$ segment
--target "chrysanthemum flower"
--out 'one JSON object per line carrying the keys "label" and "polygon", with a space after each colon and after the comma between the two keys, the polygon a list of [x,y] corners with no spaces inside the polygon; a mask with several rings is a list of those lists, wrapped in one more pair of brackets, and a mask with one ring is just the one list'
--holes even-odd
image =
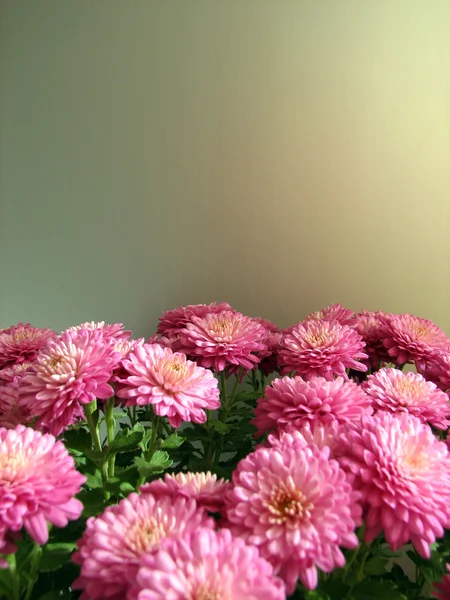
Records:
{"label": "chrysanthemum flower", "polygon": [[66,331],[70,332],[91,331],[99,331],[103,334],[104,338],[110,338],[115,342],[116,340],[127,339],[132,335],[132,332],[124,329],[123,323],[107,324],[103,321],[99,322],[90,321],[92,322],[85,322],[77,326],[69,327]]}
{"label": "chrysanthemum flower", "polygon": [[418,371],[428,380],[436,384],[441,390],[445,391],[450,390],[450,352],[436,351],[429,355],[425,361],[418,367]]}
{"label": "chrysanthemum flower", "polygon": [[174,341],[176,341],[176,338],[170,338],[157,334],[154,335],[149,337],[146,341],[147,344],[157,344],[161,346],[170,348],[173,350]]}
{"label": "chrysanthemum flower", "polygon": [[265,396],[259,399],[255,412],[255,418],[251,421],[257,428],[260,435],[274,428],[283,429],[290,425],[297,428],[307,421],[319,421],[324,423],[334,420],[343,423],[360,419],[363,414],[371,415],[373,411],[371,401],[362,388],[352,381],[347,381],[340,377],[332,381],[328,381],[322,377],[312,377],[308,382],[298,376],[292,378],[287,376],[280,379],[275,379],[270,386],[266,387]]}
{"label": "chrysanthemum flower", "polygon": [[396,550],[410,541],[422,557],[430,558],[430,545],[444,535],[444,528],[450,528],[450,457],[446,444],[437,440],[428,425],[424,425],[418,418],[404,413],[396,415],[382,411],[371,417],[363,417],[361,426],[351,425],[340,434],[340,453],[339,462],[353,475],[355,488],[361,490],[363,507],[366,511],[366,522],[365,541],[369,543],[382,531],[392,550]]}
{"label": "chrysanthemum flower", "polygon": [[9,532],[18,532],[24,527],[31,537],[40,544],[45,544],[48,539],[48,523],[64,528],[70,520],[78,520],[83,507],[80,501],[75,498],[86,478],[76,471],[73,460],[63,444],[50,435],[45,435],[19,424],[15,429],[0,428],[0,530],[3,536]]}
{"label": "chrysanthemum flower", "polygon": [[166,311],[159,320],[157,329],[157,333],[170,339],[179,334],[181,330],[185,328],[187,323],[192,321],[192,317],[204,318],[208,314],[218,314],[227,311],[234,311],[228,303],[224,302],[216,303],[214,302],[208,305],[204,304],[189,305]]}
{"label": "chrysanthemum flower", "polygon": [[119,352],[114,352],[113,345],[98,331],[81,330],[81,331],[64,332],[59,339],[50,341],[41,351],[32,366],[32,370],[23,377],[20,389],[20,406],[29,411],[31,415],[38,418],[37,423],[54,435],[58,435],[69,425],[82,415],[81,405],[90,403],[95,399],[105,399],[114,395],[114,391],[109,382],[121,356]]}
{"label": "chrysanthemum flower", "polygon": [[359,543],[353,529],[360,523],[361,516],[356,494],[348,482],[346,474],[335,460],[329,459],[329,448],[319,449],[313,445],[307,446],[299,439],[269,448],[260,447],[240,462],[233,474],[231,490],[225,495],[226,508],[225,515],[232,533],[257,547],[261,556],[267,559],[274,567],[274,571],[285,581],[288,595],[293,592],[298,578],[309,590],[317,586],[317,568],[327,572],[344,565],[345,559],[339,547],[354,548]]}
{"label": "chrysanthemum flower", "polygon": [[245,369],[253,369],[260,361],[259,353],[267,350],[264,340],[266,335],[265,328],[253,319],[236,312],[226,311],[219,314],[208,313],[204,319],[194,316],[181,332],[182,351],[191,356],[201,365],[206,368],[213,368],[217,371],[221,371],[228,367],[241,367]]}
{"label": "chrysanthemum flower", "polygon": [[394,315],[385,321],[385,325],[383,333],[383,343],[386,348],[392,361],[400,365],[410,362],[414,362],[418,368],[423,368],[427,359],[437,350],[450,351],[450,340],[442,330],[429,320],[421,318],[408,314],[401,314],[399,315]]}
{"label": "chrysanthemum flower", "polygon": [[351,310],[347,309],[340,304],[336,303],[337,304],[332,304],[325,308],[318,311],[315,311],[308,315],[303,321],[304,322],[308,320],[333,321],[337,321],[342,325],[347,325],[352,326],[354,322],[355,317],[355,313]]}
{"label": "chrysanthemum flower", "polygon": [[150,493],[155,497],[168,496],[174,498],[181,496],[195,499],[197,505],[202,507],[211,512],[220,512],[224,502],[224,494],[231,484],[208,471],[208,472],[165,474],[164,479],[158,479],[140,487],[140,493]]}
{"label": "chrysanthemum flower", "polygon": [[78,545],[78,550],[73,556],[73,561],[81,566],[80,576],[73,584],[74,589],[83,589],[81,600],[123,600],[136,574],[143,556],[157,550],[162,540],[166,538],[179,537],[185,533],[202,527],[213,528],[214,522],[203,509],[199,509],[194,500],[180,497],[176,499],[167,497],[157,499],[150,494],[140,495],[133,493],[118,504],[107,508],[100,516],[88,519],[86,529]]}
{"label": "chrysanthemum flower", "polygon": [[420,375],[412,372],[404,373],[394,368],[384,368],[371,375],[362,386],[373,402],[374,408],[378,410],[386,410],[394,413],[405,412],[418,417],[422,422],[430,424],[439,429],[447,429],[450,425],[450,401],[448,395],[440,390],[437,386]]}
{"label": "chrysanthemum flower", "polygon": [[328,380],[332,380],[335,375],[341,376],[348,380],[346,369],[352,369],[358,371],[366,371],[368,367],[357,360],[366,359],[367,355],[364,351],[364,343],[360,335],[348,326],[342,325],[335,321],[318,321],[310,320],[290,328],[289,332],[284,334],[281,340],[278,354],[283,374],[287,374],[293,371],[298,375],[308,379],[314,376],[322,376]]}
{"label": "chrysanthemum flower", "polygon": [[35,327],[28,323],[27,324],[19,323],[18,325],[9,327],[9,328],[0,332],[0,369],[17,363],[33,361],[36,357],[39,350],[51,339],[56,337],[56,333],[49,329],[43,329]]}
{"label": "chrysanthemum flower", "polygon": [[259,367],[266,377],[276,370],[278,365],[278,356],[277,351],[282,335],[281,330],[273,323],[266,319],[255,317],[252,319],[261,325],[265,328],[265,336],[262,341],[266,348],[265,350],[259,353],[261,361]]}
{"label": "chrysanthemum flower", "polygon": [[31,367],[31,363],[27,362],[22,362],[0,370],[0,427],[13,428],[20,424],[27,424],[31,419],[28,412],[19,407],[20,392],[19,392],[22,379],[25,374]]}
{"label": "chrysanthemum flower", "polygon": [[276,446],[286,443],[293,443],[297,440],[302,441],[306,446],[313,445],[320,449],[327,447],[330,451],[330,457],[334,458],[334,452],[338,443],[338,437],[340,426],[337,420],[333,420],[325,422],[317,421],[304,421],[298,428],[291,426],[273,432],[268,435],[267,442],[268,446]]}
{"label": "chrysanthemum flower", "polygon": [[217,532],[204,528],[184,535],[181,539],[165,540],[157,552],[144,557],[136,578],[136,583],[128,595],[128,600],[285,600],[286,596],[283,582],[273,574],[273,568],[268,562],[260,557],[256,548],[245,544],[242,539],[234,538],[228,530]]}
{"label": "chrysanthemum flower", "polygon": [[[442,581],[434,585],[433,597],[437,598],[439,600],[450,600],[450,575],[445,575],[442,579]],[[447,564],[446,567],[448,572],[450,572],[450,564]]]}
{"label": "chrysanthemum flower", "polygon": [[198,423],[202,423],[206,421],[205,409],[214,410],[220,406],[219,391],[217,385],[217,381],[211,372],[188,360],[184,354],[171,352],[173,350],[154,344],[146,344],[136,347],[129,353],[129,358],[122,361],[123,366],[129,375],[120,382],[120,388],[117,393],[118,397],[125,399],[127,405],[137,404],[141,406],[151,404],[156,414],[160,416],[166,416],[173,427],[178,427],[182,421],[192,421]]}
{"label": "chrysanthemum flower", "polygon": [[380,311],[373,312],[364,310],[355,316],[352,326],[362,338],[365,344],[364,350],[368,355],[368,360],[364,362],[370,367],[377,368],[382,363],[388,363],[393,362],[387,350],[383,343],[386,320],[388,320],[394,315]]}

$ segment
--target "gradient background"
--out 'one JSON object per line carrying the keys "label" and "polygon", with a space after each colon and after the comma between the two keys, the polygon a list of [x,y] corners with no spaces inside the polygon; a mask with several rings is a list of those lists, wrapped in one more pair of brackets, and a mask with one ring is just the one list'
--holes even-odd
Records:
{"label": "gradient background", "polygon": [[450,4],[449,0],[1,0],[0,15],[0,328],[21,320],[58,329],[87,320],[122,321],[137,334],[152,333],[161,311],[181,304],[227,300],[244,313],[268,317],[283,327],[330,303],[338,301],[350,307],[414,313],[433,320],[450,334]]}

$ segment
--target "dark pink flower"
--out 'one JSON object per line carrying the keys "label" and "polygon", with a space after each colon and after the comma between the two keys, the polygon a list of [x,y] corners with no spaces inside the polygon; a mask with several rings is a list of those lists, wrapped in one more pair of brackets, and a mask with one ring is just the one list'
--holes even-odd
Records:
{"label": "dark pink flower", "polygon": [[216,379],[211,372],[188,360],[184,354],[171,352],[173,350],[154,344],[137,345],[130,353],[128,358],[121,362],[128,375],[120,381],[120,388],[117,392],[118,397],[126,400],[127,405],[137,404],[141,406],[151,404],[156,414],[160,416],[167,416],[169,421],[174,427],[178,427],[182,421],[192,421],[198,423],[206,422],[206,415],[205,410],[214,410],[220,406],[219,392]]}
{"label": "dark pink flower", "polygon": [[303,321],[304,322],[308,320],[332,321],[336,321],[343,325],[347,325],[352,326],[354,322],[355,317],[355,313],[351,310],[348,309],[337,303],[336,304],[332,304],[325,308],[314,312],[308,315]]}
{"label": "dark pink flower", "polygon": [[376,415],[362,418],[361,426],[352,424],[342,431],[339,438],[339,461],[353,477],[353,484],[360,492],[366,515],[365,541],[370,544],[382,531],[392,550],[397,550],[410,541],[423,558],[430,558],[430,547],[450,526],[450,457],[446,444],[437,440],[429,427],[414,416],[404,413],[394,415],[381,410]]}
{"label": "dark pink flower", "polygon": [[259,355],[261,360],[259,367],[266,377],[276,370],[278,365],[278,356],[277,352],[282,335],[281,331],[277,326],[266,319],[260,318],[254,318],[252,319],[264,327],[266,332],[263,342],[266,347]]}
{"label": "dark pink flower", "polygon": [[294,371],[298,375],[308,379],[314,376],[322,376],[326,379],[331,380],[337,375],[348,379],[345,369],[352,369],[358,371],[366,371],[368,367],[357,360],[368,358],[364,351],[364,343],[360,335],[350,327],[340,324],[336,321],[328,321],[310,320],[290,328],[282,337],[278,354],[283,375]]}
{"label": "dark pink flower", "polygon": [[364,351],[368,354],[368,358],[365,362],[369,367],[378,368],[381,363],[388,363],[392,362],[387,350],[383,343],[386,320],[388,320],[394,315],[380,311],[372,312],[364,310],[355,316],[352,326],[362,338],[365,344]]}
{"label": "dark pink flower", "polygon": [[75,498],[86,478],[75,470],[74,461],[63,444],[50,435],[45,435],[19,424],[15,429],[0,428],[0,538],[4,539],[8,532],[18,532],[24,527],[31,537],[40,544],[45,544],[48,539],[48,523],[64,528],[70,520],[78,520],[83,507],[80,501]]}
{"label": "dark pink flower", "polygon": [[241,367],[245,369],[253,369],[260,361],[259,353],[267,351],[264,341],[266,334],[265,328],[253,319],[236,312],[227,311],[217,314],[208,313],[203,319],[194,316],[181,333],[182,351],[191,356],[201,365],[206,368],[213,368],[218,372],[223,370],[227,367]]}
{"label": "dark pink flower", "polygon": [[[434,587],[433,596],[439,600],[450,600],[450,575],[445,575],[440,582],[435,584]],[[446,566],[448,573],[450,570],[450,564],[447,564]]]}
{"label": "dark pink flower", "polygon": [[7,367],[0,371],[0,427],[4,427],[9,429],[14,428],[20,424],[27,424],[33,420],[30,416],[29,412],[19,406],[21,381],[23,377],[30,369],[31,363],[25,362],[17,363],[10,367]]}
{"label": "dark pink flower", "polygon": [[97,517],[88,519],[86,529],[78,544],[78,551],[71,557],[75,563],[81,566],[81,574],[73,585],[74,589],[84,590],[80,600],[123,600],[135,579],[143,556],[157,550],[163,539],[177,537],[201,527],[213,528],[214,522],[203,510],[198,508],[194,500],[180,497],[176,499],[168,497],[157,499],[150,494],[140,495],[133,493],[117,504],[106,508],[104,512]]}
{"label": "dark pink flower", "polygon": [[450,390],[450,351],[446,352],[442,351],[435,351],[430,354],[418,368],[418,370],[426,379],[431,381],[437,385],[441,390],[445,391]]}
{"label": "dark pink flower", "polygon": [[218,314],[227,311],[234,311],[228,303],[224,302],[216,303],[214,302],[209,305],[205,304],[189,305],[166,311],[160,319],[158,324],[157,333],[170,339],[179,334],[181,330],[185,328],[187,323],[191,322],[193,317],[203,318],[208,314]]}
{"label": "dark pink flower", "polygon": [[265,560],[260,557],[256,548],[245,544],[242,539],[233,538],[229,530],[214,531],[203,528],[186,534],[179,539],[165,540],[157,552],[143,557],[141,565],[136,577],[136,582],[128,596],[128,600],[285,600],[286,596],[283,582],[279,578],[274,576],[272,566]]}
{"label": "dark pink flower", "polygon": [[27,324],[19,323],[18,325],[12,326],[7,329],[0,331],[0,369],[17,363],[33,361],[36,357],[38,352],[47,342],[47,341],[56,337],[56,333],[49,329],[43,329],[35,327],[28,323]]}

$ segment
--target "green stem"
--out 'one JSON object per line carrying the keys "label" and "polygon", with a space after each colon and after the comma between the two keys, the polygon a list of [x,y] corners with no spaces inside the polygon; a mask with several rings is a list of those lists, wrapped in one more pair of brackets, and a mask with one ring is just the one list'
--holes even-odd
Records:
{"label": "green stem", "polygon": [[[110,447],[113,443],[115,435],[115,421],[114,414],[115,398],[111,397],[106,401],[105,406],[105,415],[107,431],[107,435],[108,447]],[[115,461],[116,457],[115,452],[109,456],[108,461],[108,477],[110,478],[114,477],[115,471]]]}
{"label": "green stem", "polygon": [[17,569],[16,556],[17,555],[13,554],[8,556],[9,573],[11,581],[11,593],[10,600],[20,600],[20,588],[19,575]]}
{"label": "green stem", "polygon": [[[98,420],[94,420],[93,414],[97,409],[97,403],[95,399],[92,403],[85,405],[84,410],[89,430],[94,447],[96,451],[102,454],[103,451],[99,433]],[[106,485],[108,481],[107,465],[104,458],[101,456],[100,463],[100,468],[103,486],[103,491],[105,499],[108,500],[111,494],[106,489]]]}
{"label": "green stem", "polygon": [[42,549],[39,544],[35,543],[33,549],[31,553],[31,566],[30,571],[29,580],[26,593],[24,600],[30,600],[38,574],[38,569],[42,553]]}
{"label": "green stem", "polygon": [[133,407],[127,407],[128,419],[129,417],[131,428],[135,427],[134,426],[136,421],[135,414],[135,406],[131,406]]}
{"label": "green stem", "polygon": [[265,389],[266,385],[265,380],[265,376],[262,370],[260,371],[261,375],[261,384],[262,394],[264,394]]}
{"label": "green stem", "polygon": [[258,391],[259,386],[259,382],[256,375],[256,371],[252,369],[251,373],[252,383],[254,390],[254,391]]}
{"label": "green stem", "polygon": [[[155,414],[152,419],[152,434],[149,446],[145,453],[144,452],[144,457],[147,462],[150,462],[153,455],[157,439],[158,434],[159,426],[161,419]],[[145,476],[140,476],[137,483],[137,489],[145,482]]]}
{"label": "green stem", "polygon": [[238,373],[236,377],[235,383],[232,389],[229,400],[229,409],[232,406],[237,389],[238,386],[242,376],[243,371],[243,367],[240,367]]}
{"label": "green stem", "polygon": [[220,379],[219,383],[220,395],[222,406],[226,405],[227,398],[226,387],[226,373],[223,369],[220,373]]}

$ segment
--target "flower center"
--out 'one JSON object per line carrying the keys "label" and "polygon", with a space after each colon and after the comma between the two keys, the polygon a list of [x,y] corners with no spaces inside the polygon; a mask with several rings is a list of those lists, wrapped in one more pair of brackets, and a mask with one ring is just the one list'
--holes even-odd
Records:
{"label": "flower center", "polygon": [[136,554],[141,555],[152,549],[154,549],[166,535],[166,530],[162,523],[158,522],[154,517],[148,517],[137,521],[130,530],[128,534],[128,538],[130,546]]}
{"label": "flower center", "polygon": [[394,390],[401,396],[397,399],[399,404],[408,406],[409,405],[417,403],[424,397],[424,391],[425,393],[423,382],[409,379],[402,378],[397,380],[394,384]]}
{"label": "flower center", "polygon": [[429,469],[429,458],[426,451],[425,452],[422,446],[417,444],[414,439],[410,439],[406,443],[404,447],[402,456],[400,458],[400,464],[410,476],[415,474],[419,475],[428,471]]}
{"label": "flower center", "polygon": [[330,341],[330,336],[323,332],[311,332],[306,334],[305,338],[308,343],[314,348],[323,346]]}
{"label": "flower center", "polygon": [[27,457],[21,452],[16,452],[13,454],[0,454],[0,481],[5,481],[12,482],[16,478],[17,472],[27,465],[28,463]]}
{"label": "flower center", "polygon": [[38,332],[30,330],[19,330],[14,332],[11,336],[13,342],[17,343],[21,343],[25,340],[31,340],[36,338],[38,334]]}
{"label": "flower center", "polygon": [[204,582],[197,585],[193,591],[188,595],[188,600],[231,600],[228,593],[225,594],[221,591],[217,589],[217,585],[211,582]]}
{"label": "flower center", "polygon": [[279,524],[289,522],[297,522],[309,516],[311,505],[307,500],[306,496],[299,490],[295,486],[294,482],[291,480],[285,483],[282,483],[272,489],[270,495],[270,501],[266,504],[270,514],[269,518],[269,522],[273,524]]}

